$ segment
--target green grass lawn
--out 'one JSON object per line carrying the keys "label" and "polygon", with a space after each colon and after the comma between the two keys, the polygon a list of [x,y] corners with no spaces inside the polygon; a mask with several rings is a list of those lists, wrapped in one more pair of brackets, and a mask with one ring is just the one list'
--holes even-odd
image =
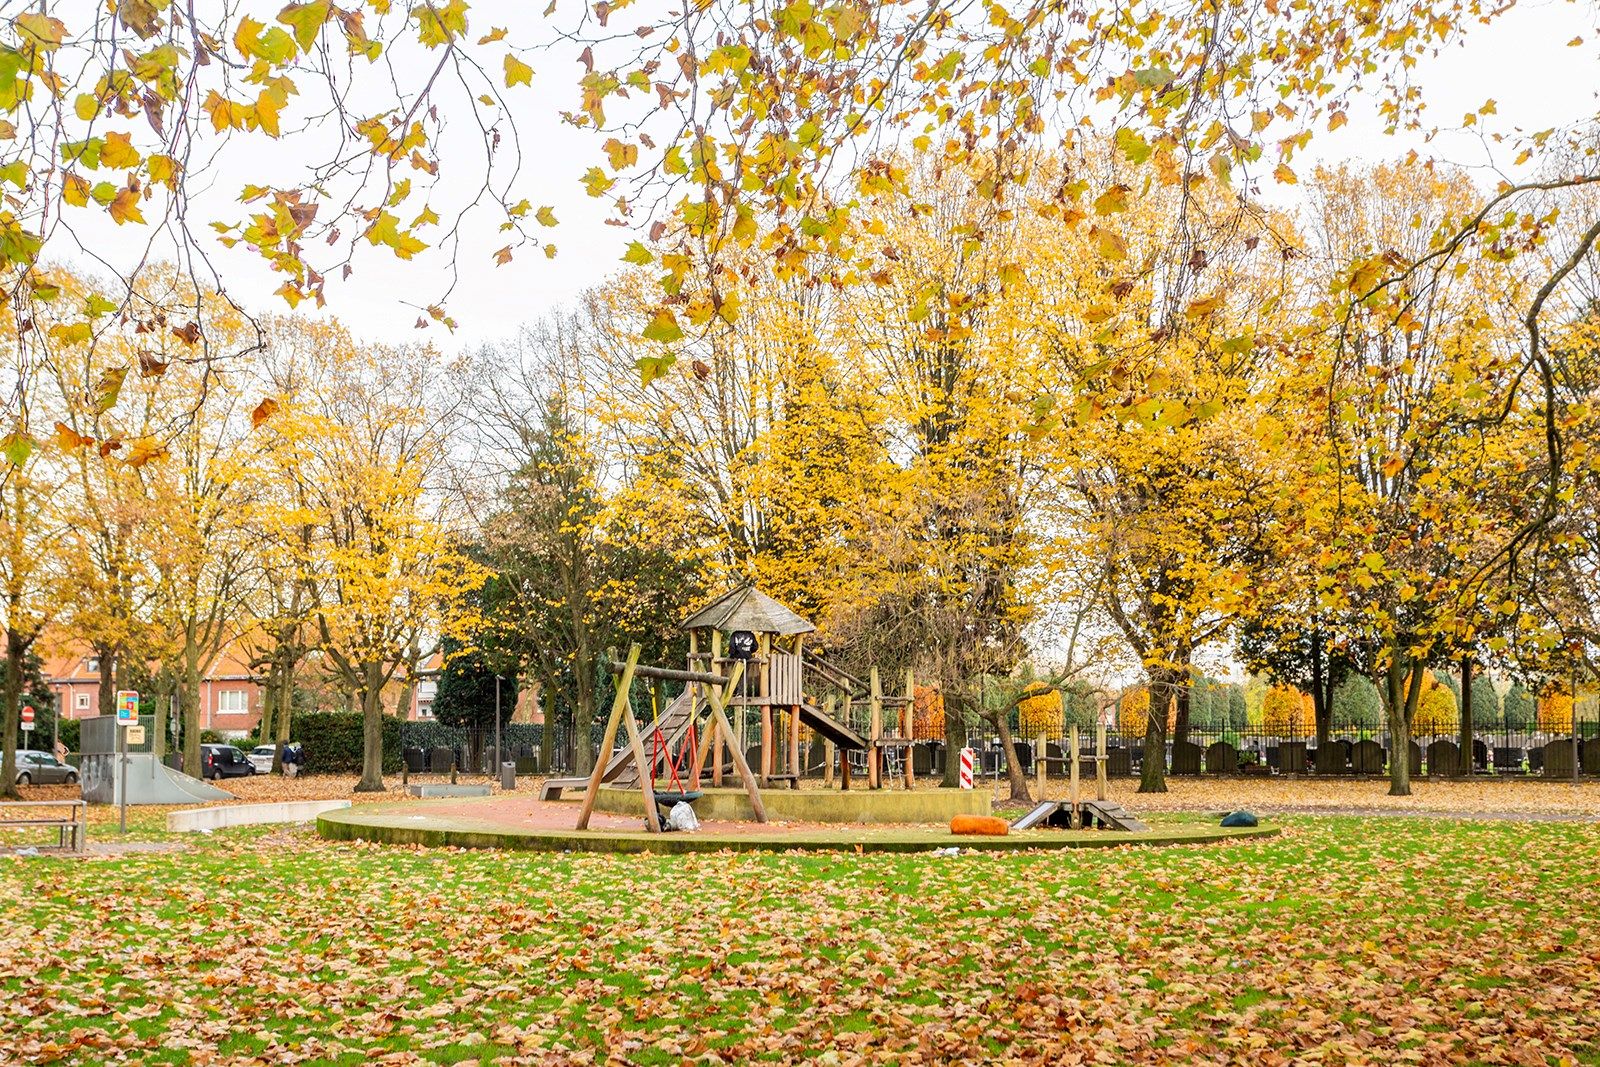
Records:
{"label": "green grass lawn", "polygon": [[1279,838],[1219,845],[985,856],[767,854],[627,857],[415,850],[320,841],[306,832],[257,827],[198,838],[183,852],[93,860],[1,859],[0,1060],[82,1062],[299,1061],[357,1063],[408,1053],[429,1062],[567,1062],[614,1057],[642,1063],[803,1059],[934,1063],[1012,1057],[1025,1062],[1239,1060],[1600,1063],[1600,825],[1294,818]]}

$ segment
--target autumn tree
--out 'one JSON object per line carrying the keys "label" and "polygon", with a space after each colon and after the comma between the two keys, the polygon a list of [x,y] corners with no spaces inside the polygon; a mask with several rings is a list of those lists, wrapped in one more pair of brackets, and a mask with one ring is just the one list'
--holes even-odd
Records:
{"label": "autumn tree", "polygon": [[[1517,402],[1519,356],[1503,327],[1523,282],[1500,258],[1486,255],[1453,273],[1423,272],[1409,275],[1405,284],[1383,285],[1386,257],[1419,261],[1474,199],[1470,182],[1462,175],[1434,174],[1421,181],[1399,168],[1379,168],[1367,175],[1344,171],[1322,173],[1314,196],[1317,269],[1336,296],[1323,313],[1333,322],[1328,372],[1338,389],[1331,401],[1330,449],[1348,480],[1328,560],[1333,573],[1321,582],[1324,609],[1348,624],[1347,644],[1369,643],[1383,686],[1392,751],[1404,753],[1432,665],[1449,660],[1494,618],[1486,613],[1497,555],[1544,487],[1526,484],[1517,471],[1540,444]],[[1409,762],[1391,759],[1391,793],[1409,792]]]}
{"label": "autumn tree", "polygon": [[484,641],[537,677],[549,701],[571,690],[575,764],[580,772],[591,768],[594,760],[592,731],[608,648],[639,640],[649,657],[659,661],[680,644],[676,626],[702,589],[689,534],[663,518],[678,513],[678,500],[635,465],[631,483],[606,491],[597,428],[588,418],[577,368],[583,355],[556,326],[524,336],[522,347],[483,356],[501,370],[480,396],[479,428],[497,495],[483,519],[483,554],[494,574],[484,590]]}
{"label": "autumn tree", "polygon": [[275,472],[296,485],[289,504],[313,533],[298,564],[304,574],[316,573],[311,642],[350,692],[358,695],[364,721],[363,770],[358,791],[382,791],[382,693],[419,644],[457,634],[470,625],[465,598],[482,584],[485,571],[464,552],[445,473],[448,443],[461,400],[445,383],[458,372],[427,348],[393,349],[359,345],[338,324],[330,324],[316,348],[319,362],[306,368],[295,391],[274,399],[275,411],[264,419]]}
{"label": "autumn tree", "polygon": [[39,637],[63,609],[66,592],[59,558],[52,548],[60,536],[60,494],[63,477],[59,469],[36,458],[28,470],[14,465],[0,485],[0,622],[5,634],[4,682],[0,697],[0,796],[16,797],[16,760],[23,690]]}

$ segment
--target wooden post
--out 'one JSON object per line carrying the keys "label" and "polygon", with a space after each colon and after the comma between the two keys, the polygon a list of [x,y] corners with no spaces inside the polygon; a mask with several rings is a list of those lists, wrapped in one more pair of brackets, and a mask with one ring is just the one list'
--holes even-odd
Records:
{"label": "wooden post", "polygon": [[[712,782],[714,788],[723,787],[723,769],[725,758],[723,750],[724,742],[721,734],[713,728],[709,717],[707,733],[713,738],[713,755]],[[721,632],[713,628],[711,632],[711,654],[712,660],[710,668],[711,673],[720,673],[721,669],[718,664],[721,658]],[[734,691],[724,687],[724,692],[730,694]]]}
{"label": "wooden post", "polygon": [[1072,724],[1070,728],[1068,757],[1070,761],[1069,782],[1069,797],[1071,809],[1071,826],[1076,829],[1080,824],[1079,814],[1080,806],[1080,770],[1079,765],[1080,747],[1078,725]]}
{"label": "wooden post", "polygon": [[[835,747],[831,740],[824,739],[824,763],[823,780],[825,786],[831,788],[834,784],[835,777],[833,766]],[[831,693],[824,699],[822,710],[825,715],[832,718],[835,704],[834,697]]]}
{"label": "wooden post", "polygon": [[914,696],[915,688],[913,671],[908,667],[905,674],[905,701],[902,711],[901,721],[902,725],[901,730],[905,743],[903,750],[904,768],[904,784],[906,789],[911,790],[915,786],[914,753],[913,749],[915,721]]}
{"label": "wooden post", "polygon": [[799,705],[791,705],[788,712],[789,772],[793,774],[792,787],[798,790],[803,770],[800,739],[801,733]]}
{"label": "wooden post", "polygon": [[1098,801],[1104,802],[1107,798],[1107,789],[1106,766],[1107,757],[1106,740],[1106,727],[1103,719],[1097,724],[1096,755],[1096,796]]}
{"label": "wooden post", "polygon": [[[849,760],[849,754],[841,748],[839,753],[840,775],[840,785],[842,791],[848,791],[850,787],[851,775]],[[848,691],[844,694],[841,720],[849,727],[851,718],[852,699]]]}
{"label": "wooden post", "polygon": [[882,784],[881,770],[883,750],[880,743],[882,739],[882,699],[880,681],[877,667],[873,666],[870,671],[870,746],[868,756],[868,784],[870,789],[880,789]]}
{"label": "wooden post", "polygon": [[761,709],[761,724],[760,775],[763,786],[770,786],[770,780],[774,770],[773,765],[773,724],[770,705],[762,704]]}
{"label": "wooden post", "polygon": [[[715,687],[707,686],[707,694],[713,729],[719,731],[732,748],[731,756],[735,767],[744,785],[758,823],[767,823],[767,818],[756,780],[742,752],[738,747],[732,729],[723,712],[723,696],[715,692]],[[730,675],[725,690],[729,695],[735,691],[738,679],[743,669],[743,663],[737,663]]]}
{"label": "wooden post", "polygon": [[1038,800],[1044,800],[1047,783],[1046,740],[1046,733],[1041,730],[1036,739],[1034,756],[1038,794]]}
{"label": "wooden post", "polygon": [[[775,742],[770,694],[770,665],[773,648],[772,635],[763,632],[758,638],[758,651],[761,661],[757,675],[758,699],[761,711],[761,746],[762,786],[770,786],[777,755],[779,750]],[[741,727],[746,718],[742,713],[740,719]]]}
{"label": "wooden post", "polygon": [[[606,765],[609,761],[623,713],[627,706],[634,673],[641,650],[638,643],[633,643],[630,647],[625,667],[617,683],[617,690],[603,735],[602,744],[588,782],[576,829],[581,830],[587,829]],[[640,772],[642,778],[644,769],[641,765]]]}

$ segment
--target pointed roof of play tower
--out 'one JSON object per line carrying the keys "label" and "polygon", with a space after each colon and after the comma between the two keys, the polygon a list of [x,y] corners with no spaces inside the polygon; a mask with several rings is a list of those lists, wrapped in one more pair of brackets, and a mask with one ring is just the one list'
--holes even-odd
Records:
{"label": "pointed roof of play tower", "polygon": [[684,630],[711,628],[723,631],[747,630],[758,633],[764,632],[782,636],[809,633],[816,629],[813,624],[770,596],[748,584],[732,589],[691,614],[680,626]]}

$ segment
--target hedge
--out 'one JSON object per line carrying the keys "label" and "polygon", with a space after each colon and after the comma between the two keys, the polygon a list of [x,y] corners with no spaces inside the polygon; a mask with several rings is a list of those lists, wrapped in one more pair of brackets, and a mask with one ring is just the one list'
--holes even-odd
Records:
{"label": "hedge", "polygon": [[[329,711],[325,712],[300,712],[291,718],[290,740],[302,744],[305,756],[304,770],[308,773],[360,773],[362,769],[363,743],[363,715],[358,712]],[[401,719],[385,715],[382,720],[383,773],[399,773],[401,766]]]}

